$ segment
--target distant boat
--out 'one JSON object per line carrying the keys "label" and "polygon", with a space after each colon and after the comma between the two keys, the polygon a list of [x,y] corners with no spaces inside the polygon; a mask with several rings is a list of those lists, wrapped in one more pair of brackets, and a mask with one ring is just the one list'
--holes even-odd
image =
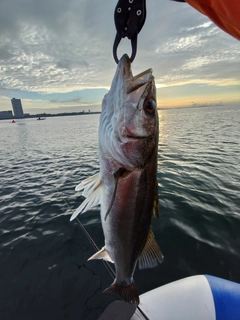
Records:
{"label": "distant boat", "polygon": [[43,118],[39,117],[39,118],[36,119],[38,120],[45,120],[47,118]]}

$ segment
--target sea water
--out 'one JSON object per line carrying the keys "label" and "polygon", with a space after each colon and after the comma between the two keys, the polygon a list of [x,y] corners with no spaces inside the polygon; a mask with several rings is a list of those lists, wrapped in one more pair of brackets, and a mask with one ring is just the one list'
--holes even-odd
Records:
{"label": "sea water", "polygon": [[[30,320],[97,319],[108,304],[117,298],[109,294],[102,294],[103,290],[111,284],[112,278],[101,261],[86,261],[95,251],[77,221],[69,222],[70,216],[83,200],[82,196],[74,191],[75,186],[84,179],[98,172],[98,131],[99,115],[80,115],[82,116],[54,117],[41,121],[34,119],[18,119],[14,125],[10,120],[0,121],[0,240],[0,319],[9,320]],[[158,174],[160,210],[160,217],[153,220],[153,231],[165,257],[164,262],[154,269],[136,270],[134,278],[140,294],[156,287],[187,276],[198,274],[210,274],[234,281],[240,282],[240,156],[240,107],[211,107],[159,110],[160,126],[158,160]],[[80,220],[98,247],[102,247],[104,242],[99,213],[99,207],[80,216]]]}

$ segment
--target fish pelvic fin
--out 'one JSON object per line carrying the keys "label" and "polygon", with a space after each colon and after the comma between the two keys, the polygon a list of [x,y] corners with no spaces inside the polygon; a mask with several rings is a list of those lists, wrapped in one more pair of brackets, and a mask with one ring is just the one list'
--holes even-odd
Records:
{"label": "fish pelvic fin", "polygon": [[76,218],[78,214],[83,213],[91,209],[100,204],[100,202],[102,191],[102,182],[100,178],[100,173],[98,173],[82,181],[74,190],[79,191],[83,190],[82,195],[86,198],[83,202],[75,211],[72,215],[70,219],[70,221],[71,221]]}
{"label": "fish pelvic fin", "polygon": [[129,286],[123,286],[116,284],[115,280],[112,285],[110,285],[105,291],[104,289],[104,293],[111,293],[118,296],[124,301],[127,303],[136,305],[136,306],[140,303],[139,296],[134,283],[133,283]]}
{"label": "fish pelvic fin", "polygon": [[158,245],[156,241],[153,233],[151,229],[150,228],[148,235],[146,243],[138,260],[139,266],[140,269],[151,268],[156,267],[158,263],[160,263],[163,261],[164,257],[159,246]]}
{"label": "fish pelvic fin", "polygon": [[109,262],[114,263],[114,262],[111,258],[105,247],[103,247],[103,248],[89,258],[88,261],[90,260],[101,259],[102,259]]}

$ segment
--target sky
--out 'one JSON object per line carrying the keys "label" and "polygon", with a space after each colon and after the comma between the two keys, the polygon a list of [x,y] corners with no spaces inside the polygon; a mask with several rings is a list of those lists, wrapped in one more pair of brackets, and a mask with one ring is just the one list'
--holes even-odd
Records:
{"label": "sky", "polygon": [[[100,111],[103,97],[109,88],[117,66],[112,56],[112,48],[116,32],[114,21],[114,12],[117,0],[1,0],[0,5],[0,111],[11,110],[11,98],[21,98],[25,113],[35,114],[40,112],[53,113],[80,111],[85,110]],[[187,4],[166,0],[146,0],[147,8],[147,16],[146,21],[138,37],[138,48],[137,55],[132,65],[133,74],[137,74],[152,67],[157,89],[158,108],[216,105],[240,105],[240,42],[220,29],[206,17]],[[130,41],[125,38],[119,45],[118,56],[127,53],[131,55]]]}

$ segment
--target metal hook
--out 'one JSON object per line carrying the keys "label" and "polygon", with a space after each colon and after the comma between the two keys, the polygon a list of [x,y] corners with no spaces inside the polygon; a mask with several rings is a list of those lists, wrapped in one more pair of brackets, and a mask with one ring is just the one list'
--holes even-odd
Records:
{"label": "metal hook", "polygon": [[[116,34],[116,35],[113,47],[113,56],[116,63],[118,64],[119,60],[117,56],[117,49],[120,42],[122,38],[118,35],[120,34]],[[132,63],[136,55],[137,51],[137,34],[135,37],[131,39],[132,54],[131,55],[130,60]]]}
{"label": "metal hook", "polygon": [[114,18],[117,32],[114,43],[113,48],[113,53],[114,59],[118,64],[119,60],[117,54],[117,49],[120,42],[122,38],[126,37],[131,40],[132,53],[130,59],[132,63],[136,55],[137,49],[137,36],[141,29],[144,24],[146,17],[146,0],[119,0],[115,9]]}

